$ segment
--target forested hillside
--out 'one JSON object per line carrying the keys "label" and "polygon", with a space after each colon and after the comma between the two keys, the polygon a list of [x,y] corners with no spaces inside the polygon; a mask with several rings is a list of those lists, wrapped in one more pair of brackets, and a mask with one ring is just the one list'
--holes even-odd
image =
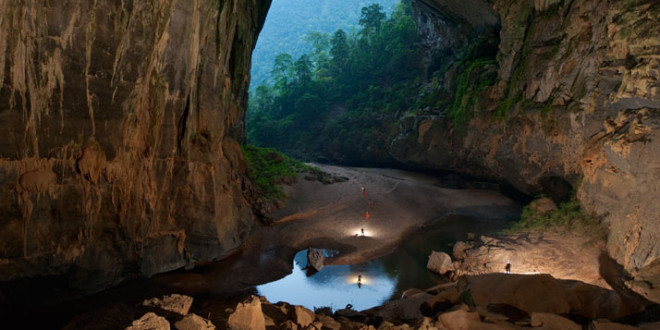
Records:
{"label": "forested hillside", "polygon": [[312,51],[312,47],[308,41],[307,34],[314,32],[331,34],[340,28],[350,34],[352,27],[357,27],[360,15],[360,9],[373,3],[379,3],[382,7],[384,12],[389,13],[393,11],[398,0],[274,0],[268,14],[266,23],[260,35],[253,54],[252,69],[252,89],[266,82],[273,82],[269,79],[273,62],[277,54],[286,52],[296,58],[305,53]]}
{"label": "forested hillside", "polygon": [[419,48],[418,37],[408,1],[401,2],[389,19],[379,4],[372,4],[359,10],[359,31],[353,34],[340,29],[329,35],[315,34],[312,52],[297,57],[284,53],[277,56],[272,70],[274,83],[270,85],[261,85],[252,93],[248,118],[248,141],[259,146],[275,147],[296,158],[309,159],[323,154],[341,162],[341,155],[347,155],[358,162],[369,162],[361,156],[387,150],[382,147],[389,137],[388,128],[392,128],[395,116],[410,105],[423,70],[418,62],[409,60],[418,57]]}

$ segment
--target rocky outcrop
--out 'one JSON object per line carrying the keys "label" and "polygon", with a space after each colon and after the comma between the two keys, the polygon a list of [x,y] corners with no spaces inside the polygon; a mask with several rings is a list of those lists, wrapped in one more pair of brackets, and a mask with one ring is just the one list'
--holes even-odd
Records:
{"label": "rocky outcrop", "polygon": [[238,248],[254,222],[239,144],[244,140],[244,118],[251,52],[271,1],[96,1],[20,2],[0,1],[0,129],[0,281],[29,276],[69,273],[72,285],[85,292],[111,285],[130,274],[149,275],[221,257]]}
{"label": "rocky outcrop", "polygon": [[[579,188],[578,197],[585,210],[601,215],[610,227],[607,251],[635,277],[630,286],[659,302],[660,271],[657,222],[659,213],[655,202],[660,196],[658,190],[658,128],[660,124],[660,90],[658,86],[660,31],[656,22],[660,14],[660,5],[655,1],[535,1],[517,0],[513,1],[488,1],[499,14],[500,23],[497,77],[489,88],[464,97],[465,113],[476,114],[466,123],[456,122],[446,115],[446,109],[416,113],[402,118],[398,135],[391,140],[390,153],[403,164],[438,169],[447,169],[505,180],[520,190],[532,194],[543,192],[559,201],[568,198],[571,184]],[[438,86],[447,89],[448,97],[455,97],[456,72],[450,70]],[[479,70],[484,73],[468,75],[472,85],[478,85],[490,68],[485,64]],[[426,15],[436,15],[447,7],[427,1],[416,1],[431,6]],[[423,15],[417,15],[423,33],[429,35],[424,28]],[[441,43],[445,40],[438,36],[434,41]]]}

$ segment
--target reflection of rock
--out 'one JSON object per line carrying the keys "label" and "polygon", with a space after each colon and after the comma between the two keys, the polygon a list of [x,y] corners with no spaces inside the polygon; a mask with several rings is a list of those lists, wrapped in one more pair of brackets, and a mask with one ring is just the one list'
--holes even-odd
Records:
{"label": "reflection of rock", "polygon": [[314,270],[319,271],[324,267],[324,257],[321,250],[313,249],[309,248],[307,252],[307,257],[308,263]]}
{"label": "reflection of rock", "polygon": [[451,257],[446,253],[433,251],[429,258],[427,265],[427,269],[428,269],[441,275],[451,272],[455,270],[455,268],[451,260]]}

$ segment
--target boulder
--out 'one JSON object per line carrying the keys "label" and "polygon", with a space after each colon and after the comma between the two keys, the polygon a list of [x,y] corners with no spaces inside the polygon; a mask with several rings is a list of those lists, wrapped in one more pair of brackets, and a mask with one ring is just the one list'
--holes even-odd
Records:
{"label": "boulder", "polygon": [[438,320],[435,325],[439,329],[464,330],[513,330],[515,328],[509,324],[501,323],[485,323],[480,321],[479,315],[475,312],[470,312],[468,307],[464,305],[459,305],[455,310],[439,315]]}
{"label": "boulder", "polygon": [[314,270],[319,271],[324,267],[324,257],[321,250],[313,249],[309,248],[307,252],[307,257],[309,266],[311,266]]}
{"label": "boulder", "polygon": [[281,330],[298,330],[299,328],[299,327],[294,321],[290,320],[286,320],[279,325],[278,329]]}
{"label": "boulder", "polygon": [[341,324],[335,320],[335,319],[329,316],[321,315],[317,315],[317,319],[323,324],[323,328],[333,330],[340,330],[341,328]]}
{"label": "boulder", "polygon": [[544,215],[554,211],[557,210],[557,206],[553,200],[549,198],[545,197],[547,198],[540,198],[531,202],[529,205],[530,210],[537,214],[542,215]]}
{"label": "boulder", "polygon": [[234,312],[229,317],[227,323],[227,328],[235,330],[265,329],[265,318],[261,306],[261,302],[259,298],[255,296],[252,296],[243,302],[238,304]]}
{"label": "boulder", "polygon": [[462,260],[466,258],[468,253],[464,252],[472,247],[468,244],[463,241],[459,241],[454,244],[453,249],[453,254],[454,258],[458,260]]}
{"label": "boulder", "polygon": [[438,323],[439,323],[446,328],[451,329],[468,329],[472,325],[480,322],[479,315],[475,312],[469,312],[469,308],[464,305],[459,305],[455,310],[438,315]]}
{"label": "boulder", "polygon": [[178,321],[174,324],[175,328],[179,330],[212,330],[217,329],[210,321],[199,316],[193,313],[187,315]]}
{"label": "boulder", "polygon": [[452,286],[447,288],[424,302],[420,305],[420,310],[424,316],[435,317],[438,313],[443,312],[450,309],[459,303],[460,299],[460,294],[456,286]]}
{"label": "boulder", "polygon": [[169,322],[163,317],[159,316],[152,312],[148,312],[139,319],[132,322],[131,326],[127,327],[126,330],[169,330],[170,326]]}
{"label": "boulder", "polygon": [[577,281],[571,281],[565,280],[561,282],[570,305],[571,314],[579,315],[591,319],[607,318],[610,319],[617,319],[640,312],[645,309],[645,303],[632,297],[628,297],[621,295],[614,291]]}
{"label": "boulder", "polygon": [[408,324],[394,325],[393,323],[386,321],[384,321],[378,328],[378,330],[407,330],[412,329]]}
{"label": "boulder", "polygon": [[295,322],[297,324],[302,327],[306,327],[310,324],[315,320],[316,316],[313,312],[306,308],[301,306],[292,306],[288,311],[288,318]]}
{"label": "boulder", "polygon": [[[594,320],[589,326],[589,330],[639,330],[640,328],[634,326],[617,323],[606,320],[598,319],[600,320]],[[659,329],[659,327],[650,327],[647,329]],[[640,327],[642,329],[646,329],[648,328]]]}
{"label": "boulder", "polygon": [[427,265],[427,269],[442,275],[455,270],[455,268],[452,262],[451,258],[447,253],[441,252],[433,251],[429,258]]}
{"label": "boulder", "polygon": [[570,311],[569,302],[560,281],[547,274],[527,275],[492,273],[488,274],[462,277],[459,281],[458,285],[460,292],[467,292],[475,305],[485,307],[491,304],[505,304],[513,306],[530,314],[534,312],[543,312],[557,314],[564,314]]}
{"label": "boulder", "polygon": [[532,313],[531,320],[531,326],[535,327],[539,327],[543,330],[580,330],[583,328],[574,322],[568,319],[558,315],[546,313]]}
{"label": "boulder", "polygon": [[424,317],[415,328],[419,330],[436,330],[439,328],[437,328],[434,320],[428,317]]}
{"label": "boulder", "polygon": [[286,307],[283,311],[283,306],[277,306],[270,304],[262,303],[261,307],[264,315],[272,320],[274,324],[278,325],[285,321],[287,318]]}
{"label": "boulder", "polygon": [[142,301],[142,305],[145,306],[153,307],[169,311],[183,315],[187,315],[193,301],[193,298],[188,296],[177,294],[173,294],[168,296],[164,296],[161,298],[154,298]]}

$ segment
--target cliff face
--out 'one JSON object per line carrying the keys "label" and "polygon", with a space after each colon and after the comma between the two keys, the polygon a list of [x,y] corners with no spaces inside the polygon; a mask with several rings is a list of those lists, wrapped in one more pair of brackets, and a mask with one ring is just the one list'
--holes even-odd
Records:
{"label": "cliff face", "polygon": [[226,255],[239,246],[255,221],[248,201],[244,163],[238,144],[244,139],[244,119],[251,53],[271,2],[251,0],[186,1],[166,0],[136,1],[74,1],[34,2],[0,1],[0,133],[0,281],[18,277],[69,273],[72,283],[87,291],[113,284],[131,274],[149,275]]}
{"label": "cliff face", "polygon": [[[390,146],[390,154],[403,163],[424,167],[450,169],[504,179],[528,193],[544,192],[560,199],[582,178],[578,197],[586,210],[603,215],[610,228],[608,252],[636,278],[629,284],[636,290],[659,302],[656,286],[660,284],[660,248],[657,244],[659,212],[656,201],[660,198],[660,157],[660,132],[660,27],[656,23],[660,15],[660,5],[655,1],[551,1],[492,1],[500,19],[500,40],[497,58],[497,77],[491,87],[464,103],[475,115],[463,126],[443,115],[442,109],[403,118],[399,132]],[[440,88],[453,89],[456,82],[448,75]],[[478,84],[480,76],[472,74],[469,78]],[[481,71],[496,70],[484,65]],[[442,6],[435,6],[435,11],[442,10]]]}

